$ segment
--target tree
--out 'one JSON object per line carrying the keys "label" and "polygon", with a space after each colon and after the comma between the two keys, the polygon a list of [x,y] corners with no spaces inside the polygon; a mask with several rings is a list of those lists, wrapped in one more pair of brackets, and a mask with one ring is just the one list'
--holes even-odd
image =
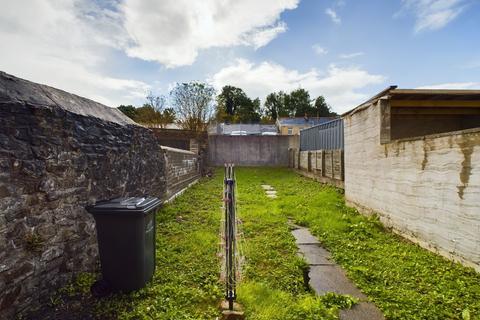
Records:
{"label": "tree", "polygon": [[260,100],[257,98],[252,101],[251,99],[246,96],[241,98],[241,100],[236,108],[235,122],[246,123],[259,122],[261,118],[260,109]]}
{"label": "tree", "polygon": [[241,100],[247,97],[243,90],[233,86],[227,85],[222,88],[222,92],[217,96],[217,104],[219,108],[223,109],[226,114],[231,116],[235,115],[236,108]]}
{"label": "tree", "polygon": [[148,105],[152,107],[155,111],[162,112],[165,107],[166,101],[165,97],[160,95],[161,96],[154,96],[152,92],[149,92],[149,93],[146,98],[147,102]]}
{"label": "tree", "polygon": [[315,100],[314,106],[316,114],[316,116],[321,117],[325,117],[334,116],[338,115],[334,112],[332,112],[329,106],[326,102],[324,97],[322,96],[318,96]]}
{"label": "tree", "polygon": [[174,110],[171,108],[165,108],[166,100],[164,96],[155,96],[150,92],[146,98],[147,102],[141,107],[136,108],[131,105],[122,105],[118,107],[119,110],[136,122],[142,124],[149,126],[158,126],[163,129],[167,124],[175,121],[176,116]]}
{"label": "tree", "polygon": [[137,115],[137,110],[134,106],[130,105],[121,105],[117,108],[128,117],[135,121],[135,119]]}
{"label": "tree", "polygon": [[188,83],[177,83],[170,93],[174,108],[179,118],[179,124],[184,129],[198,132],[205,131],[212,114],[212,102],[215,92],[214,88],[207,84],[199,82],[190,82]]}
{"label": "tree", "polygon": [[134,120],[139,123],[142,124],[149,126],[156,125],[161,123],[161,113],[156,110],[150,105],[147,103],[141,107],[137,108],[136,112],[136,116]]}
{"label": "tree", "polygon": [[285,104],[285,99],[287,95],[282,91],[276,93],[271,93],[266,97],[264,105],[265,110],[265,114],[269,117],[275,122],[277,118],[289,116],[289,111]]}
{"label": "tree", "polygon": [[337,114],[331,111],[323,96],[320,96],[315,99],[315,103],[312,105],[309,92],[304,89],[301,88],[294,90],[287,94],[282,91],[271,93],[266,97],[264,105],[266,115],[275,121],[277,118],[289,116],[302,117],[306,115],[312,117],[316,116],[321,117],[336,116]]}
{"label": "tree", "polygon": [[165,108],[163,112],[163,119],[167,124],[175,122],[176,118],[175,110],[172,108]]}
{"label": "tree", "polygon": [[310,102],[310,96],[308,91],[302,88],[300,88],[293,91],[289,94],[288,104],[288,108],[292,114],[296,117],[301,117],[305,115],[311,116],[315,116],[315,111],[313,107]]}
{"label": "tree", "polygon": [[227,85],[222,88],[222,92],[217,97],[217,104],[216,115],[215,117],[218,122],[258,122],[261,117],[260,102],[258,98],[254,100],[250,99],[242,89],[234,86]]}
{"label": "tree", "polygon": [[155,96],[150,92],[146,98],[147,102],[144,106],[139,109],[140,116],[138,116],[138,122],[149,125],[158,126],[161,128],[165,128],[168,124],[174,122],[176,118],[175,112],[173,108],[166,108],[166,99],[163,95]]}

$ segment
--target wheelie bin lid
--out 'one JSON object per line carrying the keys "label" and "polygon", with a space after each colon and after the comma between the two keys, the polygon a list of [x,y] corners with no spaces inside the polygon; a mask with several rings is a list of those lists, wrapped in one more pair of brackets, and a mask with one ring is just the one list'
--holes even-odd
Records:
{"label": "wheelie bin lid", "polygon": [[129,214],[142,213],[144,214],[159,206],[161,204],[161,200],[155,197],[143,196],[145,197],[121,197],[108,200],[98,201],[93,205],[87,206],[86,209],[89,213],[94,214],[120,214],[124,213]]}

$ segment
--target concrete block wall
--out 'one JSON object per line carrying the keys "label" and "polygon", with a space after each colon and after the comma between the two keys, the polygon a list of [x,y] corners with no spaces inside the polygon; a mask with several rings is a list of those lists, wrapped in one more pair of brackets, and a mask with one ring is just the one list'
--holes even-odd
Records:
{"label": "concrete block wall", "polygon": [[299,163],[299,168],[300,170],[311,171],[309,170],[310,164],[310,152],[308,151],[302,151],[300,152]]}
{"label": "concrete block wall", "polygon": [[298,137],[292,136],[257,136],[259,135],[244,136],[210,135],[208,138],[209,163],[213,166],[222,166],[226,163],[234,163],[238,166],[281,166],[288,167],[289,163],[289,148],[293,145],[298,144]]}
{"label": "concrete block wall", "polygon": [[303,151],[299,151],[296,149],[290,149],[289,154],[290,158],[289,163],[293,164],[291,167],[298,170],[299,173],[306,176],[317,180],[323,183],[329,183],[341,188],[343,188],[344,171],[343,150],[323,150]]}
{"label": "concrete block wall", "polygon": [[381,143],[382,100],[374,105],[344,117],[345,131],[345,196],[348,203],[355,206],[364,212],[377,212],[382,222],[404,236],[431,250],[480,270],[480,128]]}
{"label": "concrete block wall", "polygon": [[[299,165],[294,167],[303,171],[310,172],[317,174],[321,176],[339,180],[343,180],[343,150],[315,150],[313,151],[301,151],[299,152],[293,151],[291,156],[298,154],[299,162],[298,160]],[[294,159],[291,161],[294,163]]]}
{"label": "concrete block wall", "polygon": [[320,176],[325,176],[324,167],[324,154],[323,150],[316,150],[318,151],[313,151],[315,155],[312,159],[313,159],[314,166],[315,170],[315,174],[319,175]]}

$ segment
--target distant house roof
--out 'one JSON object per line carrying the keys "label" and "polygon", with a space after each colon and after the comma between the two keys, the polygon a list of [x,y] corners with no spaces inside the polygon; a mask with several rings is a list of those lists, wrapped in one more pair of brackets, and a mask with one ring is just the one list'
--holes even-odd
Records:
{"label": "distant house roof", "polygon": [[312,126],[324,123],[332,120],[335,117],[313,117],[309,118],[301,117],[289,117],[287,118],[281,118],[277,119],[277,124],[281,126],[289,126],[287,125],[294,126]]}

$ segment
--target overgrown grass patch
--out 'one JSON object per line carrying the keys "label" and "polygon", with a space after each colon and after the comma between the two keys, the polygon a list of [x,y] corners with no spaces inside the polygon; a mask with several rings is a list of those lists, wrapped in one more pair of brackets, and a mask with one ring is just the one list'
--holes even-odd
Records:
{"label": "overgrown grass patch", "polygon": [[[238,214],[243,222],[243,249],[246,259],[238,292],[238,300],[243,305],[248,320],[299,320],[338,319],[338,309],[351,307],[356,301],[348,297],[334,294],[318,297],[304,283],[305,261],[297,256],[297,249],[288,225],[289,219],[308,227],[331,252],[335,260],[347,270],[348,275],[367,296],[379,306],[388,319],[480,319],[480,276],[471,269],[446,260],[411,243],[383,228],[375,217],[365,217],[344,205],[344,197],[339,190],[302,177],[287,169],[271,168],[238,168]],[[220,262],[217,257],[220,226],[223,176],[219,169],[213,179],[204,179],[170,204],[163,207],[157,215],[157,267],[153,281],[146,288],[130,294],[119,294],[99,300],[92,299],[87,289],[98,275],[82,274],[70,285],[64,288],[52,300],[53,309],[78,315],[78,319],[214,319],[219,315],[218,304],[223,298],[223,287],[219,280]],[[271,184],[277,191],[278,199],[267,198],[261,184]],[[61,313],[51,313],[51,320]]]}
{"label": "overgrown grass patch", "polygon": [[[95,301],[85,289],[95,280],[95,276],[89,277],[90,283],[79,281],[67,287],[71,295],[60,295],[67,300],[56,303],[65,310],[101,319],[214,319],[219,315],[218,304],[223,298],[223,288],[219,280],[220,262],[217,257],[222,198],[222,177],[220,169],[213,179],[204,179],[170,204],[163,207],[157,214],[157,268],[152,283],[143,289],[131,294],[119,294]],[[321,298],[316,296],[304,282],[304,273],[307,267],[305,261],[297,256],[297,250],[287,222],[287,217],[279,210],[277,201],[267,198],[261,184],[270,182],[273,173],[284,177],[286,170],[251,169],[241,168],[237,170],[239,216],[242,221],[243,238],[242,245],[246,259],[243,271],[243,278],[239,285],[238,300],[244,307],[247,319],[294,320],[338,319],[338,307],[350,307],[354,301],[342,296]],[[67,296],[72,297],[74,302],[83,301],[83,307],[73,308]],[[91,304],[92,308],[86,308],[84,303]]]}
{"label": "overgrown grass patch", "polygon": [[189,189],[172,203],[163,206],[157,214],[157,230],[156,269],[152,282],[139,291],[128,294],[118,294],[97,300],[91,297],[89,288],[98,276],[94,274],[83,274],[53,297],[51,310],[41,315],[47,319],[55,319],[59,316],[67,314],[74,319],[76,314],[79,319],[159,319],[173,320],[186,319],[214,319],[219,315],[218,305],[223,293],[219,280],[218,239],[221,212],[220,208],[222,196],[222,177],[217,176],[212,179],[204,179]]}
{"label": "overgrown grass patch", "polygon": [[[304,274],[308,266],[304,260],[297,256],[297,248],[288,223],[288,218],[279,208],[279,200],[268,198],[260,185],[268,184],[276,186],[276,182],[286,175],[290,179],[296,179],[287,170],[281,169],[253,168],[238,168],[237,173],[238,204],[239,210],[238,215],[243,223],[242,227],[245,239],[244,244],[244,250],[246,261],[243,272],[243,278],[239,288],[238,300],[244,305],[247,319],[270,320],[298,320],[337,319],[339,307],[350,308],[355,301],[345,296],[337,295],[338,299],[332,299],[330,295],[328,301],[316,296],[304,280]],[[351,301],[350,305],[344,301]]]}
{"label": "overgrown grass patch", "polygon": [[298,223],[309,227],[312,231],[332,253],[335,260],[347,270],[347,274],[357,285],[366,294],[380,307],[388,319],[480,319],[480,275],[472,269],[447,260],[416,245],[385,229],[376,217],[368,217],[358,214],[356,210],[345,207],[343,194],[336,189],[285,171],[283,175],[276,174],[271,182],[279,192],[279,207],[283,215],[292,217]]}

